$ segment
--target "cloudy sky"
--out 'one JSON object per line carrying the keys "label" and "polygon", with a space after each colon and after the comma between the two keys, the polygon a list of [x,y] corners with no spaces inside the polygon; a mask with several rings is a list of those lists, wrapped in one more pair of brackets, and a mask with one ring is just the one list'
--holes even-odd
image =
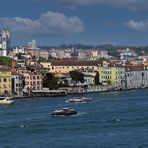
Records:
{"label": "cloudy sky", "polygon": [[64,43],[69,44],[81,43],[86,44],[96,45],[109,43],[117,45],[148,45],[148,0],[1,0],[0,9],[0,29],[9,28],[11,35],[11,45],[23,45],[27,44],[31,40],[36,38],[38,45],[59,45]]}

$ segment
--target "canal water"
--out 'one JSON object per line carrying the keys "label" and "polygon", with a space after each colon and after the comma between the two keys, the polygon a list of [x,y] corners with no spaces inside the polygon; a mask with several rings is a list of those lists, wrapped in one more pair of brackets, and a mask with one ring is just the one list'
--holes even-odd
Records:
{"label": "canal water", "polygon": [[[131,90],[133,91],[117,92],[95,93],[83,94],[60,97],[35,98],[31,99],[17,100],[15,105],[8,106],[6,105],[0,105],[0,148],[80,148],[122,148],[148,148],[148,90]],[[56,109],[62,108],[63,107],[75,107],[78,111],[78,115],[71,116],[65,117],[51,117],[50,112]],[[69,104],[65,103],[65,100],[71,98],[80,96],[85,96],[93,98],[93,102],[86,104]]]}

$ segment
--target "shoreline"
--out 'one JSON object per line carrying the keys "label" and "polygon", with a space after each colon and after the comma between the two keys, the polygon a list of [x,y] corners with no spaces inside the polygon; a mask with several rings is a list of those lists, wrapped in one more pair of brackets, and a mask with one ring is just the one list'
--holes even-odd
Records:
{"label": "shoreline", "polygon": [[61,97],[70,95],[83,94],[92,93],[96,93],[111,92],[122,92],[134,90],[143,90],[148,89],[148,87],[143,87],[145,88],[132,88],[128,89],[116,90],[111,90],[97,91],[92,91],[80,92],[68,93],[64,95],[36,95],[32,96],[34,95],[26,96],[17,96],[19,97],[16,96],[12,98],[15,100],[19,100],[24,99],[35,98],[50,97]]}

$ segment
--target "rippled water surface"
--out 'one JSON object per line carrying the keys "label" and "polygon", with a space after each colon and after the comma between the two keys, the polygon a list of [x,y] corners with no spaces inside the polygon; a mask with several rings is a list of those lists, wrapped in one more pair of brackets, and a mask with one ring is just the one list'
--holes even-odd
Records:
{"label": "rippled water surface", "polygon": [[[21,100],[17,100],[15,105],[8,106],[6,105],[0,105],[0,148],[68,148],[86,147],[95,148],[148,148],[148,89],[144,90],[139,90],[120,92],[95,93],[83,94],[61,97],[54,97],[30,99]],[[78,111],[78,115],[71,116],[65,117],[52,117],[49,112],[62,107],[75,107]],[[93,102],[86,104],[69,104],[65,103],[66,99],[78,96],[87,96],[93,98]]]}

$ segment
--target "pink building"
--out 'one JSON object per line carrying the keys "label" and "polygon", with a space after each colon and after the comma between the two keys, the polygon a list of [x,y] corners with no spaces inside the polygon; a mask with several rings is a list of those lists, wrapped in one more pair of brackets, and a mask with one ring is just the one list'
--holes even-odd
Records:
{"label": "pink building", "polygon": [[25,79],[25,88],[27,91],[32,90],[42,90],[42,74],[40,73],[24,73],[23,75]]}

